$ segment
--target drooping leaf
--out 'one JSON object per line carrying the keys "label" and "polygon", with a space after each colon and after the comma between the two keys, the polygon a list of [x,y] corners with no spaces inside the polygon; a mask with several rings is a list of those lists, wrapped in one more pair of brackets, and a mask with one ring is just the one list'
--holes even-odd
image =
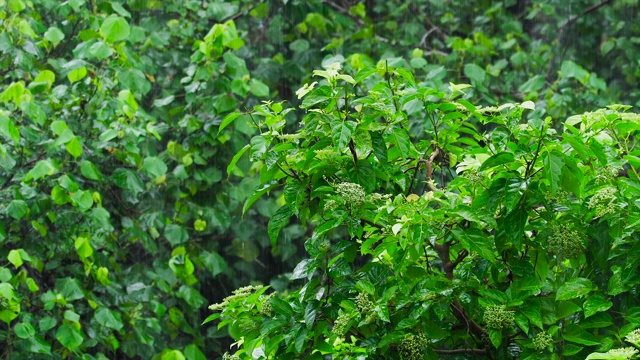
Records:
{"label": "drooping leaf", "polygon": [[275,248],[277,243],[278,236],[280,232],[289,222],[289,220],[293,214],[288,205],[285,205],[276,211],[269,221],[268,226],[268,234],[271,241],[271,246]]}

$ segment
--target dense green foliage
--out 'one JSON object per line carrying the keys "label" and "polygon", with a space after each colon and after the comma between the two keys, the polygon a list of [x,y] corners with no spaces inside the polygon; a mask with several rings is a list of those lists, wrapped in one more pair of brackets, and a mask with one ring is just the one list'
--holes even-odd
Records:
{"label": "dense green foliage", "polygon": [[210,308],[216,312],[207,320],[218,320],[239,343],[239,357],[285,359],[322,359],[326,353],[338,358],[437,359],[447,355],[534,359],[584,359],[591,351],[614,351],[589,358],[626,359],[638,352],[632,348],[618,353],[624,337],[640,326],[640,302],[636,296],[640,247],[636,232],[640,219],[640,180],[638,176],[640,114],[625,112],[629,106],[616,105],[559,121],[539,117],[532,101],[495,107],[477,107],[462,97],[470,85],[450,85],[446,92],[431,88],[405,68],[363,67],[352,77],[343,73],[336,59],[328,59],[325,69],[314,72],[319,81],[303,87],[298,93],[306,113],[296,133],[284,134],[283,107],[275,102],[258,106],[253,116],[260,131],[247,146],[265,184],[281,183],[286,203],[271,219],[268,228],[272,241],[278,240],[278,231],[294,217],[314,225],[314,232],[304,243],[309,256],[295,267],[291,279],[302,279],[299,289],[278,295],[263,287],[244,289]]}
{"label": "dense green foliage", "polygon": [[[412,348],[455,349],[493,341],[504,352],[514,339],[534,338],[530,344],[547,344],[549,335],[560,352],[567,324],[611,314],[611,322],[588,331],[605,345],[585,347],[579,354],[616,347],[633,327],[635,280],[633,247],[635,165],[633,118],[618,107],[577,120],[568,116],[618,103],[638,105],[639,89],[637,1],[537,0],[486,1],[220,0],[0,0],[0,343],[0,357],[13,359],[56,358],[125,358],[191,359],[220,358],[232,342],[247,334],[249,349],[270,341],[275,351],[310,355],[313,344],[333,353],[372,353],[371,345],[359,340],[387,338],[379,349],[414,357]],[[451,285],[437,248],[448,243],[451,254],[466,250],[454,273],[458,283],[429,301],[438,305],[436,328],[452,323],[448,339],[413,331],[436,309],[426,309],[395,329],[410,307],[382,293],[396,279],[384,271],[427,271],[429,276],[399,283],[405,302],[417,299],[413,288]],[[514,271],[514,257],[527,264],[549,264],[548,279],[538,276],[540,292],[555,300],[558,283],[586,278],[580,297],[557,300],[573,311],[560,319],[554,300],[540,299],[542,326],[530,319],[527,330],[510,286],[527,277],[528,265]],[[414,237],[418,211],[432,212],[441,232],[467,221],[424,252]],[[456,314],[443,305],[469,286],[492,293],[457,300],[469,318],[480,324],[491,340],[464,334]],[[226,317],[234,311],[243,316],[230,326],[201,326],[208,304],[226,301]],[[521,241],[497,236],[511,214],[525,220]],[[507,323],[512,310],[517,327],[491,331],[485,309],[496,310],[495,324]],[[611,300],[611,308],[586,317],[584,301]],[[323,295],[315,302],[298,297],[304,279]],[[495,200],[483,199],[482,187],[521,185],[495,194]],[[465,279],[484,279],[469,266],[486,264],[488,283],[467,284]],[[272,286],[260,289],[271,300],[237,288],[252,283]],[[362,325],[347,317],[372,306],[374,310]],[[476,169],[497,153],[504,153],[497,168]],[[269,332],[256,312],[277,314]],[[264,327],[260,335],[239,326],[249,319]],[[346,342],[322,337],[342,325]],[[484,107],[510,102],[517,104],[499,111]],[[294,333],[280,332],[283,319],[291,322]],[[533,256],[548,251],[555,255],[532,263]],[[470,248],[482,233],[486,247]],[[622,180],[607,175],[612,168],[623,172]],[[392,260],[403,251],[410,255],[405,262]],[[315,85],[295,95],[303,83]],[[389,313],[389,301],[402,312]],[[384,206],[377,219],[369,213]],[[616,188],[615,199],[603,190]],[[532,283],[522,292],[535,293]],[[610,278],[619,288],[601,282]],[[576,259],[556,262],[556,256]]]}

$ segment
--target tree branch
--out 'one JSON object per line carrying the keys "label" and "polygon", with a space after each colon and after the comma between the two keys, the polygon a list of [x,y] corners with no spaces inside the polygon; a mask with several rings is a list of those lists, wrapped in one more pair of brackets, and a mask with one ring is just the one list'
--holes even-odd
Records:
{"label": "tree branch", "polygon": [[[436,242],[432,246],[437,253],[443,265],[445,276],[448,280],[453,280],[454,276],[453,272],[455,268],[469,253],[465,254],[466,250],[460,253],[454,262],[451,261],[450,251],[451,243],[447,242],[440,244]],[[485,333],[484,329],[468,316],[464,308],[457,299],[451,302],[450,307],[454,316],[462,324],[466,325],[470,332],[479,339],[481,339]]]}

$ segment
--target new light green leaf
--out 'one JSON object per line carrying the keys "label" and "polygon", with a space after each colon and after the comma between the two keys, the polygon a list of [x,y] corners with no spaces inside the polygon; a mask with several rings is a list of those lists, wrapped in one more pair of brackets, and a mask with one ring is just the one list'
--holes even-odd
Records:
{"label": "new light green leaf", "polygon": [[147,174],[148,174],[153,178],[159,178],[167,172],[167,166],[161,158],[153,156],[145,158],[143,162],[143,168]]}
{"label": "new light green leaf", "polygon": [[115,15],[111,15],[104,20],[100,28],[100,32],[106,41],[110,43],[113,43],[127,39],[130,33],[130,27],[128,23],[125,18]]}

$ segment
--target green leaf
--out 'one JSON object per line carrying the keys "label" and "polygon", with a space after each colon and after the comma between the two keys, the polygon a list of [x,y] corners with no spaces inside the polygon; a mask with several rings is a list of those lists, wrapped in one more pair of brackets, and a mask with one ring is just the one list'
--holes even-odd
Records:
{"label": "green leaf", "polygon": [[185,360],[185,356],[178,350],[164,350],[160,358],[160,360]]}
{"label": "green leaf", "polygon": [[102,41],[99,41],[95,43],[89,48],[89,53],[94,56],[99,60],[103,60],[109,57],[114,54],[114,52],[110,46],[106,43]]}
{"label": "green leaf", "polygon": [[265,153],[266,153],[267,149],[267,142],[264,136],[259,135],[251,138],[250,142],[251,148],[251,155],[250,157],[252,161],[260,160]]}
{"label": "green leaf", "polygon": [[395,127],[391,133],[387,134],[387,141],[393,145],[400,153],[403,159],[408,157],[410,149],[411,142],[408,133],[403,129]]}
{"label": "green leaf", "polygon": [[294,315],[294,313],[293,309],[289,303],[283,300],[276,297],[270,298],[270,302],[274,310],[278,313],[285,316],[290,317]]}
{"label": "green leaf", "polygon": [[89,257],[93,254],[93,248],[88,237],[80,236],[78,237],[77,237],[74,243],[75,248],[78,255],[81,259],[85,259]]}
{"label": "green leaf", "polygon": [[206,356],[202,353],[200,349],[194,344],[190,344],[185,347],[184,354],[187,360],[207,360]]}
{"label": "green leaf", "polygon": [[637,352],[632,348],[623,348],[621,349],[616,349],[619,351],[615,353],[592,353],[585,358],[585,360],[605,359],[616,360],[623,360],[632,359]]}
{"label": "green leaf", "polygon": [[51,345],[44,340],[38,336],[33,336],[35,337],[28,338],[24,346],[26,350],[32,353],[44,354],[51,355]]}
{"label": "green leaf", "polygon": [[494,263],[496,259],[494,247],[489,237],[488,237],[478,229],[472,229],[465,231],[459,228],[452,229],[455,237],[459,239],[462,245],[471,252],[479,254],[483,258],[490,261],[492,263]]}
{"label": "green leaf", "polygon": [[146,157],[143,162],[143,167],[146,172],[153,178],[159,178],[167,172],[167,166],[161,158],[157,157]]}
{"label": "green leaf", "polygon": [[233,157],[233,158],[227,167],[227,176],[231,176],[231,173],[236,166],[236,165],[244,153],[251,148],[251,144],[247,144],[236,154]]}
{"label": "green leaf", "polygon": [[70,71],[67,75],[67,77],[72,84],[81,80],[86,76],[88,72],[85,66],[82,67],[78,68]]}
{"label": "green leaf", "polygon": [[501,343],[503,339],[503,335],[501,330],[496,330],[490,329],[489,332],[489,337],[491,341],[495,348],[499,348]]}
{"label": "green leaf", "polygon": [[599,312],[605,311],[611,308],[613,305],[612,301],[606,298],[600,294],[595,294],[591,296],[584,302],[583,307],[585,318],[587,318]]}
{"label": "green leaf", "polygon": [[537,91],[543,88],[545,84],[545,80],[544,76],[540,75],[536,75],[528,80],[518,88],[518,92],[519,91],[523,93],[528,93],[532,92]]}
{"label": "green leaf", "polygon": [[498,228],[495,235],[495,242],[497,250],[501,252],[509,248],[514,247],[517,249],[521,248],[524,229],[527,219],[527,212],[522,205],[520,205],[507,215],[499,219],[498,224]]}
{"label": "green leaf", "polygon": [[128,38],[130,34],[130,27],[128,23],[125,18],[115,15],[111,15],[104,20],[100,28],[100,32],[104,38],[108,43],[113,43],[124,40]]}
{"label": "green leaf", "polygon": [[332,138],[335,146],[340,149],[344,149],[347,145],[351,139],[352,134],[355,130],[355,123],[348,121],[342,122],[336,122],[332,124]]}
{"label": "green leaf", "polygon": [[266,193],[270,192],[273,189],[280,186],[279,182],[277,180],[273,180],[260,185],[251,192],[251,194],[244,203],[242,211],[242,215],[244,216],[250,207],[259,199]]}
{"label": "green leaf", "polygon": [[92,192],[80,190],[73,193],[71,199],[76,206],[82,211],[86,211],[90,209],[93,205],[93,201]]}
{"label": "green leaf", "polygon": [[8,252],[7,259],[16,269],[20,267],[23,263],[23,260],[19,251],[15,249],[14,249]]}
{"label": "green leaf", "polygon": [[86,178],[92,180],[99,181],[101,180],[103,176],[101,173],[93,163],[87,160],[83,160],[80,165],[81,174]]}
{"label": "green leaf", "polygon": [[84,292],[78,280],[77,279],[69,278],[65,278],[57,279],[55,283],[55,290],[61,293],[65,300],[72,301],[82,299],[85,297]]}
{"label": "green leaf", "polygon": [[82,145],[78,139],[75,135],[72,139],[65,144],[65,147],[68,153],[70,154],[76,159],[82,154],[83,150]]}
{"label": "green leaf", "polygon": [[25,201],[21,200],[12,200],[6,210],[9,215],[16,220],[20,220],[29,213],[29,207]]}
{"label": "green leaf", "polygon": [[532,324],[540,329],[543,329],[543,324],[542,320],[541,309],[538,303],[531,304],[525,304],[517,309],[526,316],[530,320]]}
{"label": "green leaf", "polygon": [[182,285],[176,294],[177,297],[182,299],[194,309],[198,309],[204,306],[207,300],[195,289],[189,286]]}
{"label": "green leaf", "polygon": [[487,159],[478,170],[479,173],[485,170],[493,168],[497,166],[513,162],[515,159],[513,153],[507,152],[501,152],[494,155]]}
{"label": "green leaf", "polygon": [[19,144],[20,138],[20,133],[18,128],[14,124],[12,120],[8,116],[4,116],[1,112],[0,115],[0,134],[13,141],[15,146]]}
{"label": "green leaf", "polygon": [[551,194],[555,194],[561,184],[561,174],[564,164],[564,162],[561,154],[558,155],[553,153],[545,153],[543,156],[544,171],[544,175],[549,184],[549,188],[551,192]]}
{"label": "green leaf", "polygon": [[94,317],[97,322],[101,325],[105,327],[119,331],[124,327],[120,313],[111,310],[105,307],[99,307],[95,312]]}
{"label": "green leaf", "polygon": [[84,339],[84,335],[79,328],[79,324],[68,323],[64,323],[57,329],[56,334],[56,339],[66,348],[71,351],[73,351],[79,347],[83,343]]}
{"label": "green leaf", "polygon": [[582,329],[581,329],[579,325],[571,324],[567,325],[563,334],[563,338],[568,341],[575,343],[589,346],[600,345],[600,340],[595,336]]}
{"label": "green leaf", "polygon": [[260,97],[268,97],[269,95],[269,88],[267,85],[260,81],[256,79],[251,79],[249,83],[250,87],[249,91],[254,95]]}
{"label": "green leaf", "polygon": [[232,112],[225,117],[219,127],[218,134],[220,134],[220,132],[230,124],[237,118],[242,114],[238,112]]}
{"label": "green leaf", "polygon": [[588,279],[584,278],[577,278],[566,281],[557,291],[556,294],[556,300],[568,300],[583,296],[589,293],[594,290],[594,286],[592,282]]}
{"label": "green leaf", "polygon": [[34,167],[27,173],[23,181],[28,181],[32,179],[36,181],[46,176],[50,176],[56,173],[58,169],[53,163],[51,159],[42,160],[38,161]]}
{"label": "green leaf", "polygon": [[112,178],[116,186],[132,191],[135,195],[144,190],[144,186],[142,182],[137,174],[131,170],[122,168],[113,171]]}
{"label": "green leaf", "polygon": [[54,26],[55,27],[51,27],[44,33],[44,38],[52,43],[54,47],[58,47],[56,46],[65,38],[65,34],[58,28]]}
{"label": "green leaf", "polygon": [[176,246],[183,243],[187,241],[189,237],[187,232],[184,228],[179,225],[175,224],[171,224],[166,226],[164,231],[164,235],[171,245]]}
{"label": "green leaf", "polygon": [[464,70],[464,74],[471,80],[473,84],[477,86],[483,83],[486,77],[486,73],[484,69],[477,65],[473,63],[465,64]]}
{"label": "green leaf", "polygon": [[140,70],[131,68],[132,69],[124,69],[118,72],[117,79],[124,89],[130,90],[133,94],[138,95],[146,95],[151,89],[151,83],[147,79],[144,73]]}
{"label": "green leaf", "polygon": [[224,258],[216,252],[212,252],[204,251],[200,256],[200,258],[205,267],[214,277],[226,270],[228,266]]}
{"label": "green leaf", "polygon": [[388,161],[387,145],[382,135],[378,132],[371,131],[370,134],[374,153],[379,162],[384,163]]}
{"label": "green leaf", "polygon": [[268,234],[271,241],[272,248],[275,248],[277,244],[278,236],[280,232],[289,222],[289,220],[293,214],[293,213],[288,205],[284,205],[276,211],[269,221],[268,226]]}
{"label": "green leaf", "polygon": [[584,84],[588,79],[590,73],[579,65],[574,62],[570,60],[564,60],[561,66],[561,78],[574,78]]}
{"label": "green leaf", "polygon": [[29,101],[27,102],[23,102],[20,106],[23,111],[29,116],[34,123],[41,126],[45,124],[46,118],[46,114],[42,108],[37,104],[33,102]]}

